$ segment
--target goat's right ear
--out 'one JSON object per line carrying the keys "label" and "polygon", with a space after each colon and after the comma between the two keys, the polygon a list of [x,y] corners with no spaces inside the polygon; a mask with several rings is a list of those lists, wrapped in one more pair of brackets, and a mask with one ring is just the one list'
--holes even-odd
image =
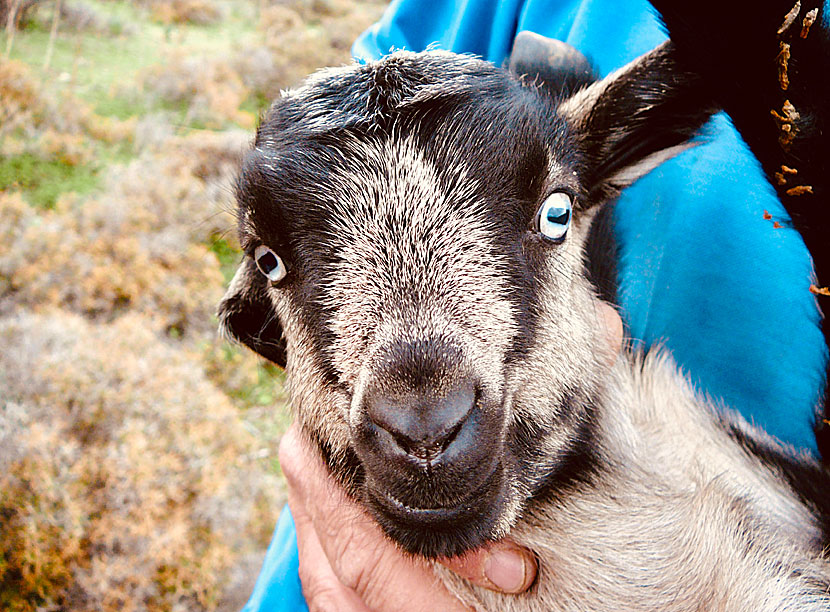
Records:
{"label": "goat's right ear", "polygon": [[249,257],[239,267],[229,287],[218,308],[218,315],[220,322],[220,330],[227,338],[243,343],[255,352],[283,368],[286,364],[286,349],[281,326],[267,291],[268,280],[260,273],[255,264]]}
{"label": "goat's right ear", "polygon": [[664,161],[693,145],[690,141],[706,120],[718,109],[710,92],[703,86],[699,76],[682,68],[676,60],[676,52],[671,42],[667,42],[602,79],[577,91],[560,104],[558,111],[572,127],[584,160],[581,172],[582,183],[588,187],[590,199],[595,203],[605,201]]}

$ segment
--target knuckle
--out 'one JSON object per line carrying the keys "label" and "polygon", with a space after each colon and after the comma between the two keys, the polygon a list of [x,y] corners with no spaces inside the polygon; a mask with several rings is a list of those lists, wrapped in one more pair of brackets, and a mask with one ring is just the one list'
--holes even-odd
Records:
{"label": "knuckle", "polygon": [[365,551],[350,557],[337,560],[335,571],[343,584],[358,594],[361,598],[365,599],[378,589],[383,587],[387,582],[384,578],[386,568],[379,558]]}
{"label": "knuckle", "polygon": [[343,612],[349,609],[348,605],[343,595],[343,585],[338,584],[333,576],[323,576],[318,572],[301,563],[299,570],[300,579],[302,584],[304,597],[311,612]]}
{"label": "knuckle", "polygon": [[373,567],[366,567],[364,560],[359,557],[342,557],[337,559],[333,564],[333,568],[335,573],[343,584],[359,593],[363,592],[362,589],[370,581],[368,577],[374,569]]}
{"label": "knuckle", "polygon": [[308,605],[310,612],[343,612],[347,610],[345,603],[341,601],[331,592],[324,592],[313,598],[309,598]]}

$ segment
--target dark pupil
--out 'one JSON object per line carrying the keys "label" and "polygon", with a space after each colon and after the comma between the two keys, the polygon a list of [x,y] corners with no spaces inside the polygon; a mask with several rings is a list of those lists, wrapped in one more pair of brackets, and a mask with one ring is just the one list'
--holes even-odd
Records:
{"label": "dark pupil", "polygon": [[278,262],[274,254],[270,252],[266,252],[260,256],[257,262],[262,272],[267,275],[276,268],[278,267]]}
{"label": "dark pupil", "polygon": [[553,208],[548,209],[547,216],[547,221],[551,223],[562,225],[566,225],[568,222],[570,214],[569,210],[565,208],[555,208],[551,207]]}

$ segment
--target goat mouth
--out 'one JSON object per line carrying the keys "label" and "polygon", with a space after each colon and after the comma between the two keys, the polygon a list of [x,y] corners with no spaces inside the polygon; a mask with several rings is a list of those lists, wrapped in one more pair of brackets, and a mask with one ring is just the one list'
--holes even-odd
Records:
{"label": "goat mouth", "polygon": [[404,503],[388,493],[383,494],[374,496],[373,500],[378,503],[390,514],[405,522],[423,526],[433,524],[449,523],[473,517],[477,510],[477,504],[473,499],[454,506],[432,507],[414,507]]}
{"label": "goat mouth", "polygon": [[456,556],[481,545],[492,538],[500,517],[504,495],[502,469],[496,469],[484,483],[460,503],[435,507],[419,507],[404,503],[388,492],[367,488],[368,505],[382,529],[406,551],[429,558]]}

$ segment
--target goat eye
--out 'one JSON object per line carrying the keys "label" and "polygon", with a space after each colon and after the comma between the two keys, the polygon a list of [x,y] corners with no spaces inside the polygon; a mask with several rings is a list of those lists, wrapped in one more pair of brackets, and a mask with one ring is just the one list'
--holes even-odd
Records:
{"label": "goat eye", "polygon": [[567,233],[571,221],[572,205],[572,200],[571,196],[563,192],[554,192],[545,199],[539,211],[537,219],[538,230],[544,238],[554,242],[561,242]]}
{"label": "goat eye", "polygon": [[281,258],[273,251],[265,245],[259,245],[254,252],[254,258],[258,268],[270,281],[275,283],[283,279],[287,275],[287,270]]}

